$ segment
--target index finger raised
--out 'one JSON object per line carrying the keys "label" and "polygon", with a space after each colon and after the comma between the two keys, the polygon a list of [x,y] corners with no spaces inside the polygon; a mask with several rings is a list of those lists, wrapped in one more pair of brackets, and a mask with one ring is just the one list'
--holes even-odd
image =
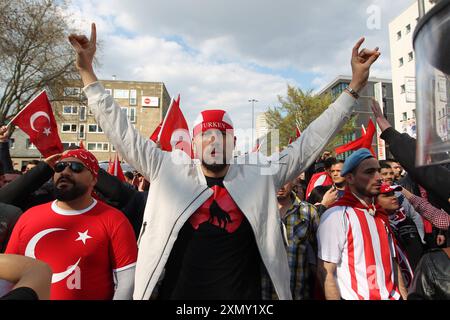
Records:
{"label": "index finger raised", "polygon": [[359,49],[363,42],[364,42],[365,38],[363,37],[361,38],[360,38],[353,48],[352,53],[352,57],[357,57],[358,55]]}
{"label": "index finger raised", "polygon": [[94,44],[96,44],[96,37],[97,39],[96,32],[96,27],[95,23],[92,23],[91,26],[91,31],[90,42]]}

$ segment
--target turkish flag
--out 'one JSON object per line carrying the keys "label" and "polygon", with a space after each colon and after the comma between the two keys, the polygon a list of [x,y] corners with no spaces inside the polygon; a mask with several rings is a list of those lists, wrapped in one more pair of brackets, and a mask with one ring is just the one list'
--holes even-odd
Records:
{"label": "turkish flag", "polygon": [[108,167],[108,172],[109,174],[117,177],[120,181],[125,182],[125,177],[123,173],[118,155],[116,154],[114,160]]}
{"label": "turkish flag", "polygon": [[152,134],[151,133],[150,140],[151,140],[155,142],[156,143],[157,143],[159,134],[161,130],[162,125],[162,121],[156,128]]}
{"label": "turkish flag", "polygon": [[369,119],[369,121],[367,129],[363,135],[359,138],[352,141],[335,149],[335,153],[338,154],[343,153],[347,151],[356,150],[362,148],[366,148],[370,150],[372,154],[376,157],[376,155],[372,147],[372,142],[375,131],[375,126],[371,119]]}
{"label": "turkish flag", "polygon": [[164,120],[161,128],[159,137],[159,141],[161,145],[161,149],[167,151],[171,151],[174,149],[179,149],[183,151],[187,154],[192,158],[192,154],[191,138],[189,132],[188,126],[183,114],[179,106],[180,96],[178,96],[177,100],[172,100],[167,113]]}
{"label": "turkish flag", "polygon": [[333,184],[332,178],[329,176],[327,172],[321,172],[314,174],[311,178],[308,184],[306,192],[306,199],[308,199],[313,189],[318,186],[328,186]]}
{"label": "turkish flag", "polygon": [[53,113],[51,105],[49,101],[45,90],[38,95],[18,113],[14,119],[10,122],[17,126],[29,136],[31,144],[32,142],[45,158],[55,154],[63,152],[63,147],[59,136],[56,122]]}

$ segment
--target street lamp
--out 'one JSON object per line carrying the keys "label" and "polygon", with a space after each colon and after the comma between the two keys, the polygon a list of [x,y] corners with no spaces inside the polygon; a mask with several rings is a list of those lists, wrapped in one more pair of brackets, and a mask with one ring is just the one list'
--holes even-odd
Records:
{"label": "street lamp", "polygon": [[254,139],[254,135],[253,137],[254,133],[254,103],[259,101],[255,99],[250,99],[247,101],[252,103],[252,138],[251,142],[253,145]]}

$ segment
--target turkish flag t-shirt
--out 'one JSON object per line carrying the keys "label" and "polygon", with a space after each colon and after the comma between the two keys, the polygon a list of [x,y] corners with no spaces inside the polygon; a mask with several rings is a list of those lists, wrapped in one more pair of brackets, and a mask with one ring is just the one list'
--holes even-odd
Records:
{"label": "turkish flag t-shirt", "polygon": [[181,229],[167,262],[165,274],[160,293],[160,298],[165,299],[261,299],[260,257],[253,232],[250,224],[224,187],[222,178],[212,178],[206,177],[208,185],[214,193],[189,219]]}
{"label": "turkish flag t-shirt", "polygon": [[137,258],[137,247],[134,232],[126,217],[119,211],[100,201],[95,200],[91,206],[81,211],[70,211],[61,209],[57,206],[56,201],[34,207],[25,212],[20,218],[15,226],[5,253],[24,255],[46,262],[53,271],[50,299],[79,300],[112,299],[114,292],[113,270],[120,271],[134,266]]}

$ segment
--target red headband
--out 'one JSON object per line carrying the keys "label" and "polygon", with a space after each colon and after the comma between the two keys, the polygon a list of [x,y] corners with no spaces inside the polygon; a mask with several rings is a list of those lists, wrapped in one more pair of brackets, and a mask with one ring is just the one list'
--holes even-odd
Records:
{"label": "red headband", "polygon": [[79,159],[93,175],[96,179],[98,175],[99,166],[98,161],[94,155],[90,152],[84,149],[74,149],[76,150],[71,150],[65,153],[61,156],[60,161],[67,158],[71,158],[71,157]]}

